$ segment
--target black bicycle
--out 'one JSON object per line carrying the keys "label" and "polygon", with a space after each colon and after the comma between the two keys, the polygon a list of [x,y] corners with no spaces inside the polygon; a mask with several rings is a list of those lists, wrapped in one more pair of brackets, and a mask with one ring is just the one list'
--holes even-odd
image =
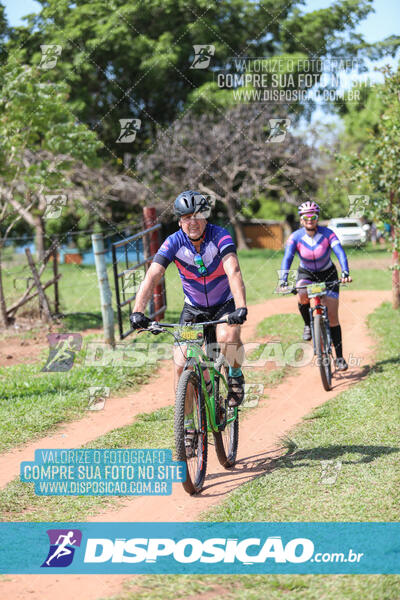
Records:
{"label": "black bicycle", "polygon": [[332,348],[332,341],[329,321],[327,307],[321,303],[321,298],[327,294],[327,289],[341,283],[340,279],[336,281],[312,283],[304,286],[278,288],[277,293],[287,294],[291,293],[296,294],[298,289],[306,289],[310,302],[310,323],[314,352],[320,372],[321,379],[324,389],[329,392],[332,388],[332,363],[333,359]]}

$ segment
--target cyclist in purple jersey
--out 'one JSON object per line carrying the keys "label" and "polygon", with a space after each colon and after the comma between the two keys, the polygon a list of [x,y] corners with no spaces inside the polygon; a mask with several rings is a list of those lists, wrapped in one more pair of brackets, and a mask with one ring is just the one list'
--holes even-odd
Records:
{"label": "cyclist in purple jersey", "polygon": [[[349,272],[347,257],[335,233],[330,228],[318,226],[319,207],[316,203],[307,201],[299,206],[300,221],[302,228],[292,233],[287,241],[281,267],[281,286],[287,285],[288,274],[294,257],[297,251],[300,259],[296,286],[303,286],[313,282],[330,282],[339,280],[337,271],[331,259],[332,250],[338,258],[342,272],[341,282],[352,282]],[[327,293],[322,300],[327,307],[332,339],[336,354],[336,368],[342,371],[347,370],[348,366],[343,356],[341,327],[339,323],[338,314],[339,285],[337,284],[328,288]],[[298,289],[299,297],[299,310],[305,323],[303,335],[304,340],[311,340],[310,319],[310,305],[306,289]]]}
{"label": "cyclist in purple jersey", "polygon": [[[203,194],[190,190],[179,195],[175,201],[174,210],[179,219],[180,230],[169,236],[160,247],[138,291],[133,312],[130,318],[133,328],[138,329],[148,327],[150,321],[143,313],[155,287],[159,282],[169,264],[173,261],[179,270],[184,294],[184,305],[180,319],[181,323],[217,320],[228,314],[228,323],[216,325],[216,337],[222,352],[229,364],[228,388],[230,406],[238,406],[244,399],[244,379],[241,369],[243,354],[239,325],[245,321],[247,314],[245,289],[236,253],[236,247],[227,229],[206,222],[211,209]],[[175,388],[179,380],[185,360],[179,347],[174,353],[175,373]]]}

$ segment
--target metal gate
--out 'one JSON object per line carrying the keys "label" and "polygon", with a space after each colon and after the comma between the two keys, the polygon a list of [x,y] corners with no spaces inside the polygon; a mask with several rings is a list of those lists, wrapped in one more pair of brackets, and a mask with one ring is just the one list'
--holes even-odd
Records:
{"label": "metal gate", "polygon": [[[121,341],[133,331],[129,324],[129,329],[124,331],[123,326],[123,308],[128,306],[131,315],[133,303],[140,285],[161,243],[160,236],[161,224],[156,224],[132,236],[111,245],[113,266],[114,280],[119,332]],[[167,305],[166,301],[165,278],[163,277],[160,283],[156,287],[149,303],[149,318],[153,320],[160,320],[164,317],[164,313]],[[120,263],[124,266],[124,270],[119,270]]]}

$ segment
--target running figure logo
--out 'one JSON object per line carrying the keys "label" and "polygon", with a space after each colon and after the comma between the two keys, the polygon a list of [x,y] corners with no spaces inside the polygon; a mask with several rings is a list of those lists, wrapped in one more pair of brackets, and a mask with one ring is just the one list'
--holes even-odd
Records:
{"label": "running figure logo", "polygon": [[125,119],[119,119],[121,131],[115,143],[130,143],[134,141],[136,137],[136,134],[139,130],[141,126],[141,119],[123,118]]}
{"label": "running figure logo", "polygon": [[72,368],[74,361],[75,353],[80,350],[82,343],[82,336],[78,333],[68,333],[64,334],[48,334],[48,339],[50,347],[48,359],[41,372],[64,372],[68,371]]}
{"label": "running figure logo", "polygon": [[49,538],[50,546],[48,554],[41,567],[54,567],[56,568],[69,566],[72,562],[74,557],[75,549],[81,545],[82,537],[82,531],[75,529],[51,529],[46,531]]}
{"label": "running figure logo", "polygon": [[268,143],[278,143],[284,141],[287,133],[288,128],[290,127],[291,119],[285,118],[277,119],[272,117],[269,121],[270,129],[269,136],[266,141]]}
{"label": "running figure logo", "polygon": [[55,67],[57,63],[58,58],[61,54],[62,50],[62,45],[40,45],[41,50],[42,54],[41,61],[38,68],[45,70],[49,70]]}
{"label": "running figure logo", "polygon": [[194,55],[195,53],[194,59],[190,67],[192,69],[205,69],[209,66],[210,62],[212,56],[214,56],[215,50],[215,46],[211,44],[205,45],[193,45]]}
{"label": "running figure logo", "polygon": [[57,219],[61,216],[63,207],[67,205],[67,196],[64,194],[55,194],[51,195],[45,195],[46,203],[46,209],[43,215],[43,218],[48,219]]}

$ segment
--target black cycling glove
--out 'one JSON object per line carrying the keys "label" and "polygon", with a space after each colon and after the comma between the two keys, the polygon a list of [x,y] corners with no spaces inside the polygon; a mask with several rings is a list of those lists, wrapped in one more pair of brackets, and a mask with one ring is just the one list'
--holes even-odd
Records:
{"label": "black cycling glove", "polygon": [[134,329],[147,329],[151,321],[151,320],[142,313],[140,312],[135,312],[130,315],[130,321],[133,328]]}
{"label": "black cycling glove", "polygon": [[243,321],[246,321],[248,309],[244,307],[243,308],[239,308],[237,309],[233,312],[228,315],[228,323],[231,324],[241,324],[245,322]]}

